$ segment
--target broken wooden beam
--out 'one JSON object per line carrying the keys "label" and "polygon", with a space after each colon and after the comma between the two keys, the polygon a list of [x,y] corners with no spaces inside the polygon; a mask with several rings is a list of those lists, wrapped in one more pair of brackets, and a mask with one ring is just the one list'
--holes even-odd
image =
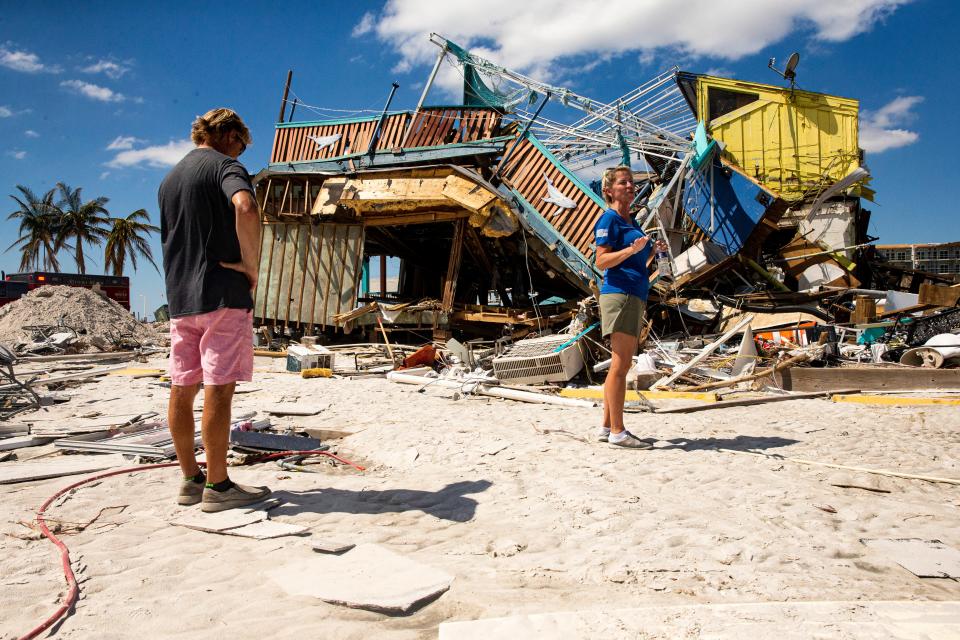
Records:
{"label": "broken wooden beam", "polygon": [[755,373],[725,380],[717,381],[689,387],[686,387],[680,390],[687,391],[699,391],[727,387],[743,382],[755,380],[773,375],[779,371],[785,370],[795,365],[810,359],[810,354],[806,353],[802,353],[777,363],[774,366]]}
{"label": "broken wooden beam", "polygon": [[960,390],[960,369],[931,369],[916,367],[879,366],[875,367],[841,367],[825,368],[799,367],[785,370],[777,373],[781,387],[786,390],[795,391],[814,391],[826,388],[856,387],[862,391],[931,390]]}

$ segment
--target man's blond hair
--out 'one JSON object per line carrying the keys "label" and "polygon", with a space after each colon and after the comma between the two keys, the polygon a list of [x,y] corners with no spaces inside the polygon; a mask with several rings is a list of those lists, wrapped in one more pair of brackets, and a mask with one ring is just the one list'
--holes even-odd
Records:
{"label": "man's blond hair", "polygon": [[209,111],[202,116],[197,116],[192,125],[191,138],[196,145],[218,146],[231,131],[237,131],[240,138],[247,147],[252,143],[252,138],[248,128],[238,114],[229,108],[217,108]]}

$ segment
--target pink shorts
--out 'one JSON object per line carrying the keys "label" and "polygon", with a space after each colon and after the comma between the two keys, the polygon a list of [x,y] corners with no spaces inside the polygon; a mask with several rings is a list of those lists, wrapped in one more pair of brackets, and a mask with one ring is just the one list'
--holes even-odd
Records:
{"label": "pink shorts", "polygon": [[171,348],[169,370],[172,384],[179,386],[190,386],[202,382],[207,385],[223,385],[241,381],[251,381],[253,368],[253,347],[252,310],[224,308],[212,312],[170,319]]}

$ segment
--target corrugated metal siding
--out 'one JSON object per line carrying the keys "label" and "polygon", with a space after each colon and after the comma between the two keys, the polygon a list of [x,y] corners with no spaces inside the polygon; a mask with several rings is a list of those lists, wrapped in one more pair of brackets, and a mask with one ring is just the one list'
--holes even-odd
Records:
{"label": "corrugated metal siding", "polygon": [[[500,115],[495,111],[487,109],[438,108],[425,108],[415,114],[407,112],[391,114],[386,117],[375,150],[383,151],[401,147],[410,148],[474,141],[492,137],[500,120]],[[270,163],[329,159],[366,151],[380,117],[366,117],[359,120],[281,125],[276,128]],[[341,134],[339,141],[322,149],[307,136],[322,137]],[[408,136],[406,132],[412,117],[413,123]]]}
{"label": "corrugated metal siding", "polygon": [[363,225],[333,224],[303,224],[265,223],[263,227],[260,255],[259,280],[255,295],[254,316],[262,321],[278,324],[314,327],[333,326],[332,317],[355,307],[364,239]]}
{"label": "corrugated metal siding", "polygon": [[[544,217],[564,238],[587,258],[593,260],[593,226],[604,210],[592,197],[565,174],[545,152],[529,140],[522,140],[514,151],[507,170],[502,176],[505,183],[518,191],[525,199],[539,210]],[[544,173],[548,176],[559,191],[578,205],[573,209],[562,209],[556,205],[542,201],[548,194]]]}
{"label": "corrugated metal siding", "polygon": [[698,112],[708,117],[708,92],[711,87],[731,91],[759,94],[759,100],[707,122],[708,133],[725,145],[724,156],[786,200],[797,200],[805,194],[823,187],[825,175],[828,184],[840,179],[859,166],[858,133],[858,104],[856,100],[796,90],[792,98],[789,89],[707,76],[698,76]]}

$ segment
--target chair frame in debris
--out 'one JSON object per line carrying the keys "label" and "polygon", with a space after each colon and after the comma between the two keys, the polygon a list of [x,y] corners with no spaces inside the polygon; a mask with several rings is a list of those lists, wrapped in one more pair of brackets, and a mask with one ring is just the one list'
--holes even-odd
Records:
{"label": "chair frame in debris", "polygon": [[14,366],[17,362],[17,357],[8,349],[0,344],[0,382],[4,383],[0,385],[0,420],[6,420],[22,412],[37,409],[41,406],[40,398],[32,388],[29,382],[25,382],[19,379],[14,370]]}

